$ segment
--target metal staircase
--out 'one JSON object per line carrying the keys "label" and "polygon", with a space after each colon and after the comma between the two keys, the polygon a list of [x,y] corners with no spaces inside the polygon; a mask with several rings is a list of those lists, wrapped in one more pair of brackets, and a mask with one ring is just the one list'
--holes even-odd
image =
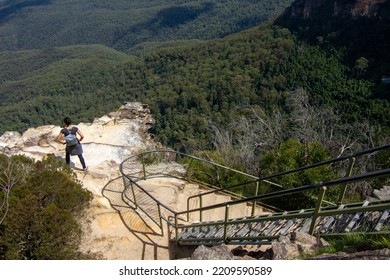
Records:
{"label": "metal staircase", "polygon": [[[385,184],[390,176],[390,169],[375,165],[374,169],[369,172],[354,175],[354,164],[359,160],[367,161],[372,158],[378,153],[389,152],[390,144],[383,146],[360,152],[347,157],[338,158],[274,175],[262,178],[249,175],[214,163],[203,159],[173,151],[153,151],[140,154],[127,159],[120,166],[124,184],[123,199],[129,206],[149,217],[151,222],[158,226],[164,235],[164,228],[167,228],[171,239],[182,245],[248,244],[266,244],[271,242],[279,236],[301,231],[317,236],[326,236],[361,233],[368,234],[390,234],[390,200],[379,200],[351,202],[345,202],[345,193],[349,186],[362,182],[374,182],[378,184]],[[140,183],[151,178],[162,177],[173,177],[207,186],[207,183],[199,180],[204,174],[199,171],[200,163],[202,172],[207,169],[214,176],[231,172],[244,181],[233,186],[209,186],[210,189],[188,198],[186,211],[177,211],[170,208],[150,194]],[[273,179],[290,174],[298,174],[308,169],[333,165],[346,168],[344,175],[339,178],[323,182],[314,182],[305,186],[289,189],[275,183]],[[316,195],[315,204],[312,208],[283,210],[271,207],[265,203],[271,199],[278,199],[294,195],[308,194]],[[218,193],[227,194],[228,199],[224,202],[209,205],[205,205],[206,198]],[[332,202],[325,199],[328,190],[338,188],[340,195],[338,199]],[[249,214],[238,217],[232,214],[232,209],[236,208],[249,207],[251,210]],[[236,195],[234,190],[238,188],[252,191],[253,196],[247,197]],[[273,191],[267,192],[261,192],[265,183],[274,187]],[[219,215],[206,214],[211,212]]]}
{"label": "metal staircase", "polygon": [[[266,244],[279,237],[279,236],[301,231],[301,232],[310,233],[310,229],[313,223],[314,209],[303,209],[299,211],[282,212],[235,219],[230,219],[226,222],[220,221],[197,223],[193,223],[183,228],[179,234],[177,239],[179,244],[186,245],[213,244],[219,244],[223,243],[228,244]],[[325,236],[352,233],[390,233],[390,201],[370,202],[366,201],[361,205],[356,204],[342,205],[338,207],[329,207],[321,210],[321,216],[318,218],[311,234]]]}

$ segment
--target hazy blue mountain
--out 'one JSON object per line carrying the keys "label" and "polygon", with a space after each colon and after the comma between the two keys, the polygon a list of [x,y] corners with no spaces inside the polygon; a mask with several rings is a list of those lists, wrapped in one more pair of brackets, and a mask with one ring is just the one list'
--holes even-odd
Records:
{"label": "hazy blue mountain", "polygon": [[139,0],[130,1],[126,0],[107,1],[101,0],[2,0],[0,4],[0,50],[36,49],[81,44],[102,44],[123,51],[143,42],[166,41],[188,39],[209,39],[231,34],[256,25],[270,18],[280,14],[293,0],[231,0],[209,1],[199,0],[195,1],[183,0],[153,0],[149,1]]}

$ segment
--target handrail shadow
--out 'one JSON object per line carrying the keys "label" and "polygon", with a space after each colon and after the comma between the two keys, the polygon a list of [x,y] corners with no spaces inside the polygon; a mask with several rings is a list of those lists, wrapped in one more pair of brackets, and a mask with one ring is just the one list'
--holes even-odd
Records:
{"label": "handrail shadow", "polygon": [[117,211],[121,220],[126,228],[143,244],[142,255],[141,259],[145,259],[146,255],[146,250],[148,246],[153,247],[154,254],[154,258],[157,259],[157,249],[168,249],[168,247],[160,245],[153,240],[152,237],[161,236],[159,232],[154,229],[143,215],[137,211],[137,208],[130,205],[123,199],[123,193],[125,188],[123,182],[122,176],[120,176],[111,180],[103,187],[102,192],[102,196],[106,198],[110,204],[113,209]]}

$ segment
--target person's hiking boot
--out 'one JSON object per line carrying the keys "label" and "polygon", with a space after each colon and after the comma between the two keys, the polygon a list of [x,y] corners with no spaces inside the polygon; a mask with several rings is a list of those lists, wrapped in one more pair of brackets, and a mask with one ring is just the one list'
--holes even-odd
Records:
{"label": "person's hiking boot", "polygon": [[88,167],[86,167],[82,170],[87,171],[88,169]]}

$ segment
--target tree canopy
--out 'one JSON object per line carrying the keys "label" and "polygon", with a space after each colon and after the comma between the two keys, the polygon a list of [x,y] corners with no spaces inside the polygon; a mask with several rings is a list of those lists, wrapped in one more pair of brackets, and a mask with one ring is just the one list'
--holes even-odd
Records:
{"label": "tree canopy", "polygon": [[84,211],[92,198],[91,193],[83,188],[76,178],[72,170],[61,161],[52,157],[37,162],[23,156],[15,156],[9,157],[0,153],[0,186],[2,191],[0,195],[1,206],[0,211],[0,259],[37,259],[44,260],[82,259],[94,257],[79,252],[78,247],[80,243],[82,234],[82,219]]}

